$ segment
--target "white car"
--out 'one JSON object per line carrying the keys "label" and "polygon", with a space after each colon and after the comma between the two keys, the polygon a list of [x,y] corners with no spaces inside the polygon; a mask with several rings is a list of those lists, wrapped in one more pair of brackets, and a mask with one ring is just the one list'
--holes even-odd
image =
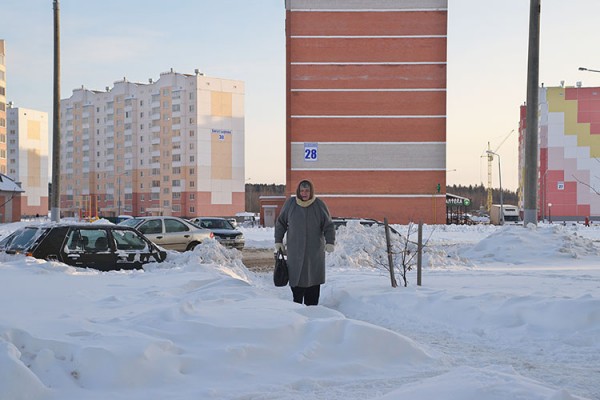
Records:
{"label": "white car", "polygon": [[129,226],[135,228],[155,244],[165,249],[180,251],[185,251],[192,250],[199,244],[208,239],[214,238],[213,232],[207,229],[201,228],[181,218],[170,216],[149,216],[147,217],[134,217],[120,222],[119,225]]}

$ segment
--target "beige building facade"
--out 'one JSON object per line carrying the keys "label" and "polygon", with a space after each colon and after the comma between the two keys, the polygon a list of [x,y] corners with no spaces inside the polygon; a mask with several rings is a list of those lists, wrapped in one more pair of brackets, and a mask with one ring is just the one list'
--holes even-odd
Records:
{"label": "beige building facade", "polygon": [[48,166],[49,142],[49,128],[48,113],[19,107],[13,107],[9,104],[7,110],[7,161],[8,176],[16,182],[20,184],[24,192],[21,197],[21,212],[23,216],[47,216],[49,208],[48,204],[49,198],[48,194],[49,172]]}
{"label": "beige building facade", "polygon": [[5,41],[0,38],[0,173],[6,174],[7,170],[7,164],[6,125],[7,121],[6,110],[7,106],[6,95],[6,75],[5,52]]}
{"label": "beige building facade", "polygon": [[173,215],[183,217],[223,215],[230,216],[245,209],[244,128],[245,115],[244,106],[245,87],[242,81],[208,77],[197,71],[193,74],[183,74],[172,71],[160,73],[160,78],[155,82],[151,79],[146,83],[130,82],[126,79],[116,81],[113,87],[100,92],[83,88],[74,90],[70,98],[61,100],[61,189],[61,211],[63,216]]}

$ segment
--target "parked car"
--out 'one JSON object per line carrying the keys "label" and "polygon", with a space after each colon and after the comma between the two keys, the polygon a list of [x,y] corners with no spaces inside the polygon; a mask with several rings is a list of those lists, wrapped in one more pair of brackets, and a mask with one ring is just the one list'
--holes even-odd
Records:
{"label": "parked car", "polygon": [[243,233],[235,228],[229,220],[225,218],[213,217],[197,217],[190,220],[194,224],[212,231],[215,237],[223,246],[235,248],[239,250],[243,250],[245,243],[245,239]]}
{"label": "parked car", "polygon": [[136,217],[122,221],[117,225],[133,227],[137,229],[150,240],[164,249],[183,251],[193,250],[199,244],[206,240],[214,237],[213,232],[195,225],[181,218],[170,216],[149,216],[147,217]]}
{"label": "parked car", "polygon": [[163,262],[166,257],[166,252],[158,247],[133,228],[124,226],[97,224],[45,224],[28,226],[18,229],[0,241],[0,250],[9,254],[23,254],[37,258],[52,261],[59,261],[75,267],[88,267],[104,271],[126,269],[139,269],[145,264],[151,262]]}

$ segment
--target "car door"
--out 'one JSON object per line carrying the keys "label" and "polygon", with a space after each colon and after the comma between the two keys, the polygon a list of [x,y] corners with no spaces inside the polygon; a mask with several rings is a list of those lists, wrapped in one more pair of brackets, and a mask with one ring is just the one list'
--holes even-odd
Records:
{"label": "car door", "polygon": [[164,235],[164,241],[168,244],[168,248],[179,251],[186,251],[189,244],[192,240],[192,236],[190,232],[190,228],[186,225],[180,221],[172,218],[166,218],[162,221],[164,221],[165,234]]}
{"label": "car door", "polygon": [[166,249],[171,249],[167,246],[167,242],[165,239],[163,226],[162,219],[158,218],[150,218],[144,220],[137,228],[142,234],[154,243]]}
{"label": "car door", "polygon": [[69,230],[66,244],[63,248],[62,261],[72,266],[93,268],[104,271],[114,270],[116,265],[116,258],[114,250],[114,242],[106,229],[102,228],[96,228],[91,225],[90,228],[74,227]]}
{"label": "car door", "polygon": [[114,229],[112,233],[116,247],[116,259],[118,269],[137,269],[142,268],[143,264],[150,262],[162,261],[159,253],[149,241],[133,229]]}

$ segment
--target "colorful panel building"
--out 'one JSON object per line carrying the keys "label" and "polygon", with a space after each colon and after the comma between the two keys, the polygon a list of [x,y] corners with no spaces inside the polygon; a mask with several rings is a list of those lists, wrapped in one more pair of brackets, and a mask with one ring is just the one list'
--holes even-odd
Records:
{"label": "colorful panel building", "polygon": [[116,82],[111,90],[108,86],[105,91],[94,91],[83,88],[74,90],[71,98],[61,100],[61,210],[64,216],[168,215],[187,217],[200,216],[232,215],[245,209],[244,126],[244,82],[208,77],[198,71],[194,74],[183,74],[172,71],[161,73],[159,81],[144,83],[129,82],[125,79]]}
{"label": "colorful panel building", "polygon": [[48,141],[49,135],[49,127],[48,114],[44,112],[18,107],[9,106],[7,111],[8,123],[8,176],[20,184],[25,193],[21,197],[21,212],[23,216],[46,216],[49,210],[48,186],[49,178],[48,161],[49,145]]}
{"label": "colorful panel building", "polygon": [[307,178],[313,181],[318,195],[326,201],[333,215],[376,218],[398,223],[421,220],[427,223],[445,223],[447,7],[447,0],[286,0],[287,87],[287,142],[286,187],[287,195],[293,194],[299,181]]}
{"label": "colorful panel building", "polygon": [[[574,87],[540,87],[539,106],[539,155],[538,210],[540,219],[567,220],[583,221],[587,216],[597,220],[600,216],[600,87],[585,88],[578,85]],[[521,137],[525,132],[525,106],[521,108]],[[524,153],[524,141],[520,140],[520,154]]]}

